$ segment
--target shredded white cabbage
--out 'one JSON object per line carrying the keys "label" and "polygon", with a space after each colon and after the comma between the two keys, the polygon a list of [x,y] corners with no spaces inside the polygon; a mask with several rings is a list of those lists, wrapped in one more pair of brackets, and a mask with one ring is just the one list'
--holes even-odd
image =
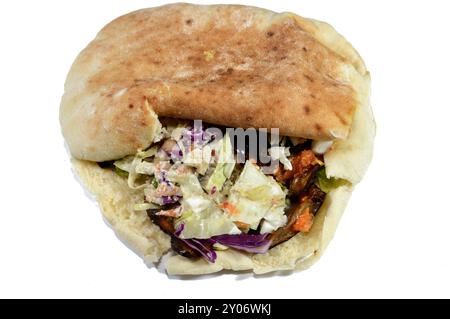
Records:
{"label": "shredded white cabbage", "polygon": [[196,168],[197,172],[201,175],[205,174],[209,166],[211,159],[211,149],[209,145],[204,145],[204,146],[190,150],[184,150],[183,155],[182,162],[186,165]]}
{"label": "shredded white cabbage", "polygon": [[261,227],[261,233],[270,233],[274,231],[280,227],[285,225],[287,222],[287,217],[284,212],[284,205],[280,206],[273,207],[272,209],[268,211],[264,217],[264,220]]}
{"label": "shredded white cabbage", "polygon": [[145,151],[139,151],[137,152],[136,157],[140,158],[141,159],[148,158],[146,157],[151,157],[155,155],[158,149],[156,146],[153,147]]}
{"label": "shredded white cabbage", "polygon": [[201,238],[205,239],[216,235],[227,234],[237,234],[241,233],[231,219],[218,208],[216,204],[203,190],[196,176],[192,173],[182,174],[176,174],[173,172],[169,172],[168,177],[170,181],[180,185],[183,196],[181,203],[183,212],[180,218],[176,222],[177,228],[180,224],[184,224],[184,229],[180,236],[182,238]]}
{"label": "shredded white cabbage", "polygon": [[115,161],[114,164],[115,166],[124,171],[129,172],[130,172],[131,165],[133,161],[134,157],[135,156],[127,156],[120,160]]}
{"label": "shredded white cabbage", "polygon": [[154,175],[155,169],[154,164],[149,162],[143,161],[136,165],[136,173],[146,175]]}
{"label": "shredded white cabbage", "polygon": [[207,239],[213,236],[225,234],[240,234],[241,232],[237,227],[221,210],[211,205],[210,208],[202,212],[202,214],[198,214],[191,212],[183,213],[181,217],[176,222],[176,227],[179,227],[180,224],[184,224],[184,229],[180,236],[181,238],[186,239],[192,238]]}
{"label": "shredded white cabbage", "polygon": [[212,193],[213,189],[216,191],[220,191],[222,188],[225,182],[231,175],[235,166],[235,161],[234,157],[233,150],[230,138],[227,133],[222,140],[220,140],[220,144],[218,159],[217,164],[212,174],[209,178],[205,186],[205,190],[209,193]]}
{"label": "shredded white cabbage", "polygon": [[289,148],[287,147],[272,147],[268,150],[269,152],[270,157],[271,155],[272,160],[279,160],[283,165],[286,170],[292,170],[293,168],[291,162],[289,161],[288,156],[290,156]]}
{"label": "shredded white cabbage", "polygon": [[231,188],[228,202],[236,208],[236,212],[230,216],[232,220],[249,224],[251,229],[256,229],[263,218],[268,220],[265,226],[265,230],[274,230],[282,226],[286,223],[286,217],[284,214],[284,209],[286,193],[282,190],[280,186],[271,176],[267,176],[263,174],[257,165],[247,161],[241,174],[233,187]]}
{"label": "shredded white cabbage", "polygon": [[[179,123],[161,129],[154,141],[161,141],[171,139],[176,142],[182,152],[179,157],[170,155],[160,147],[156,145],[145,151],[140,151],[134,156],[128,156],[113,163],[120,170],[128,172],[128,186],[133,189],[143,189],[146,202],[134,204],[134,209],[140,211],[151,209],[158,209],[161,205],[180,202],[177,211],[160,211],[176,218],[175,226],[184,225],[180,238],[209,238],[216,235],[242,233],[235,223],[248,224],[251,229],[257,229],[261,223],[261,233],[269,233],[286,224],[287,218],[284,212],[286,193],[272,177],[267,175],[253,162],[247,161],[236,182],[232,182],[239,173],[235,168],[236,164],[235,156],[229,135],[206,144],[200,143],[187,144],[184,135],[188,127]],[[288,170],[292,170],[292,165],[288,158],[290,149],[281,145],[269,148],[269,154],[273,160],[277,160]],[[316,147],[323,148],[324,144],[316,144]],[[199,175],[203,175],[201,185],[199,179]],[[153,157],[151,162],[145,159]],[[230,179],[234,171],[235,176]]]}
{"label": "shredded white cabbage", "polygon": [[145,151],[140,151],[134,156],[128,156],[121,160],[115,161],[114,164],[118,168],[128,172],[128,178],[127,182],[129,187],[133,189],[141,189],[146,187],[146,184],[136,185],[135,181],[139,176],[143,174],[148,175],[154,175],[154,164],[144,161],[145,158],[151,157],[155,155],[157,151],[157,147],[155,146]]}
{"label": "shredded white cabbage", "polygon": [[182,138],[185,131],[186,131],[186,127],[182,126],[178,126],[172,130],[171,135],[170,135],[172,139],[178,142],[181,141]]}

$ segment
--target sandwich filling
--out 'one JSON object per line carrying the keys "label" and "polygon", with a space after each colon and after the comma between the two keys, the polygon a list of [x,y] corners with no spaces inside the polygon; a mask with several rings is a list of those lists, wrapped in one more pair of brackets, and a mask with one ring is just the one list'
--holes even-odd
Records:
{"label": "sandwich filling", "polygon": [[280,137],[257,144],[265,145],[270,164],[263,163],[260,153],[252,154],[248,146],[236,142],[236,138],[224,128],[213,128],[204,124],[199,127],[192,121],[166,119],[161,119],[161,131],[149,148],[118,160],[98,163],[102,168],[112,169],[126,180],[130,188],[142,191],[144,201],[134,204],[134,210],[146,211],[150,220],[170,236],[173,251],[187,258],[204,258],[210,262],[215,262],[217,250],[235,249],[249,253],[264,253],[300,232],[308,233],[313,225],[315,216],[329,191],[348,182],[344,180],[327,177],[323,156],[332,146],[332,141],[314,141],[300,138]]}

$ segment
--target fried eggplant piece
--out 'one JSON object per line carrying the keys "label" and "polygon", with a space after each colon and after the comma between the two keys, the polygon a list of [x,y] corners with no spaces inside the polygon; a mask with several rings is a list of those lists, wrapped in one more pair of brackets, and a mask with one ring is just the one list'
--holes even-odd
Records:
{"label": "fried eggplant piece", "polygon": [[[325,198],[326,193],[321,190],[316,185],[312,185],[308,190],[307,194],[300,199],[300,201],[292,206],[287,213],[288,220],[285,226],[278,229],[269,236],[272,242],[271,248],[289,239],[298,233],[300,229],[305,229],[305,225],[308,224],[307,232],[312,224],[314,216],[320,208]],[[308,214],[303,216],[302,214]]]}
{"label": "fried eggplant piece", "polygon": [[171,247],[175,252],[184,257],[191,258],[196,258],[201,257],[201,254],[192,248],[183,240],[175,236],[174,218],[168,216],[158,215],[159,210],[155,209],[147,209],[147,214],[155,225],[158,225],[163,232],[171,236]]}

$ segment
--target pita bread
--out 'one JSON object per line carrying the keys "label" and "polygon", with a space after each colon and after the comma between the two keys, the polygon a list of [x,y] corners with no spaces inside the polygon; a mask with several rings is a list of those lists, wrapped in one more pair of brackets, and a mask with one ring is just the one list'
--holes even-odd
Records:
{"label": "pita bread", "polygon": [[[252,255],[232,250],[218,252],[218,259],[213,265],[201,259],[195,261],[179,256],[171,256],[164,266],[171,275],[206,274],[226,269],[238,271],[251,270],[258,274],[283,270],[303,270],[312,265],[322,254],[332,237],[354,187],[362,178],[371,160],[375,127],[369,101],[370,91],[370,77],[360,57],[347,41],[328,25],[322,22],[302,18],[290,13],[278,14],[258,8],[237,6],[200,6],[177,4],[153,9],[142,10],[122,17],[108,25],[78,58],[69,76],[61,108],[61,122],[64,134],[74,157],[73,163],[76,172],[84,184],[99,202],[104,215],[120,237],[126,241],[145,261],[156,262],[170,249],[170,238],[150,221],[145,212],[135,212],[132,206],[143,195],[129,188],[125,180],[110,170],[101,169],[97,164],[84,159],[97,161],[121,157],[151,143],[157,122],[157,115],[187,118],[201,118],[210,122],[228,125],[247,123],[259,127],[269,127],[283,124],[284,132],[294,136],[320,138],[337,138],[331,132],[341,136],[325,156],[327,175],[347,179],[352,185],[339,187],[328,194],[316,217],[312,230],[307,234],[299,234],[261,255]],[[189,29],[194,27],[204,31],[207,25],[242,32],[250,32],[254,36],[271,32],[278,32],[285,26],[299,26],[299,33],[305,33],[297,41],[308,39],[314,44],[309,52],[313,57],[317,51],[316,64],[296,52],[294,43],[288,45],[288,53],[296,55],[296,61],[305,69],[318,71],[314,75],[316,85],[313,94],[323,103],[314,105],[313,114],[324,116],[320,133],[310,125],[317,119],[293,112],[297,117],[291,115],[288,122],[271,122],[273,118],[278,118],[280,113],[293,111],[304,102],[304,96],[291,93],[305,85],[304,92],[313,88],[306,82],[287,83],[286,73],[279,73],[279,83],[287,84],[279,98],[286,104],[281,108],[274,108],[268,80],[250,81],[245,101],[250,109],[242,110],[242,103],[235,107],[231,93],[222,96],[227,115],[222,123],[219,114],[213,117],[216,107],[207,108],[212,98],[226,92],[223,87],[227,80],[219,77],[214,84],[202,84],[195,90],[192,80],[171,81],[177,72],[183,72],[184,61],[175,65],[169,74],[160,73],[157,77],[163,78],[163,82],[151,81],[145,84],[127,87],[119,72],[111,74],[112,69],[104,66],[106,55],[116,60],[121,40],[131,44],[151,30],[164,37],[165,32],[200,32]],[[332,71],[331,78],[339,80],[339,103],[333,105],[326,76],[320,70]],[[156,68],[147,69],[146,62],[138,59],[136,63],[126,67],[128,74],[143,74]],[[177,52],[184,48],[189,51],[193,43],[184,43],[179,36],[177,41],[170,42],[174,47],[165,50]],[[268,114],[245,122],[244,113],[257,111],[263,105]],[[157,100],[146,109],[145,101],[139,104],[138,98],[143,91],[148,98],[153,94]],[[145,126],[135,125],[134,117],[148,116]],[[151,29],[150,17],[159,21],[161,15],[168,19]],[[277,41],[279,49],[292,38],[288,37]],[[126,112],[130,100],[136,113],[132,115]],[[265,94],[256,94],[258,86],[265,87]],[[151,59],[160,59],[165,66],[167,61],[162,55]],[[277,62],[285,71],[289,68],[281,62]],[[170,83],[170,89],[162,87],[161,83]],[[186,96],[182,93],[187,87],[191,93]],[[148,42],[137,40],[136,47]],[[346,124],[335,119],[344,116]],[[108,46],[113,53],[102,52]],[[202,68],[201,74],[208,75],[208,71]],[[107,62],[117,66],[117,61],[111,60]],[[204,95],[196,90],[204,87]],[[255,45],[255,52],[262,48]],[[184,105],[189,111],[182,111]],[[114,92],[112,97],[106,96]]]}
{"label": "pita bread", "polygon": [[230,5],[205,6],[185,4],[174,4],[130,13],[115,20],[106,26],[88,46],[80,53],[69,72],[61,105],[60,119],[63,133],[74,157],[85,160],[102,161],[120,158],[150,145],[159,127],[157,116],[191,119],[201,119],[206,122],[232,127],[279,128],[282,135],[310,138],[319,140],[344,139],[348,136],[355,109],[363,104],[358,95],[365,68],[357,53],[328,25],[287,13],[280,14],[254,7]]}

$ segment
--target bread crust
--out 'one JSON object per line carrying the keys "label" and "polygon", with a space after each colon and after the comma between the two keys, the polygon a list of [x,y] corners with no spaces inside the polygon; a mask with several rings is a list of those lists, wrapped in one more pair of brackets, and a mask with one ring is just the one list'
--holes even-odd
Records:
{"label": "bread crust", "polygon": [[205,6],[186,4],[174,4],[129,13],[115,20],[102,29],[94,40],[80,53],[69,72],[61,105],[60,118],[63,134],[74,157],[85,160],[102,161],[119,158],[149,146],[159,128],[158,116],[202,120],[210,123],[234,127],[279,128],[281,134],[322,140],[345,139],[348,135],[355,110],[361,103],[358,93],[360,80],[365,73],[365,67],[352,47],[328,25],[289,13],[277,13],[254,7],[230,5]]}

